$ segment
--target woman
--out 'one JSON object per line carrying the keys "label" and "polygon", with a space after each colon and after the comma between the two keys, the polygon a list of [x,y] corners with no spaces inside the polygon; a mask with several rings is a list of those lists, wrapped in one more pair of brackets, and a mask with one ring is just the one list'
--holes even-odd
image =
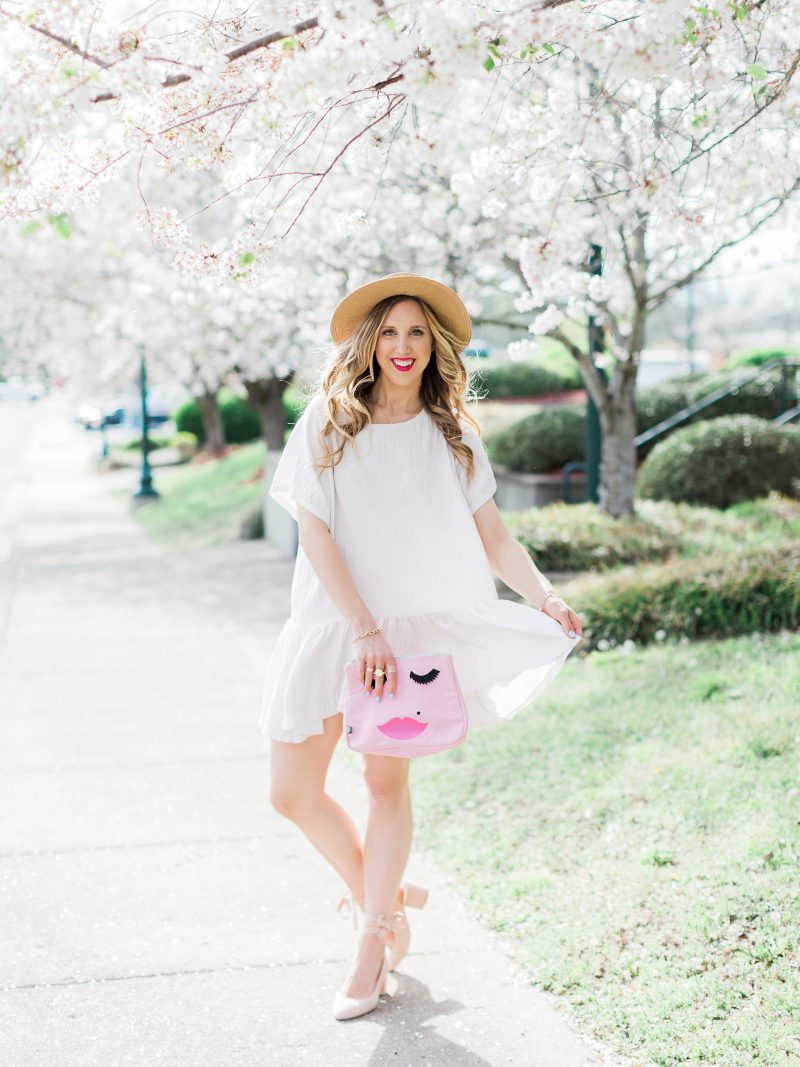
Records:
{"label": "woman", "polygon": [[[393,700],[399,654],[450,651],[473,729],[508,721],[552,681],[582,633],[579,619],[536,568],[525,549],[508,532],[494,502],[495,480],[474,419],[463,409],[469,375],[460,356],[472,336],[468,312],[456,293],[441,283],[412,274],[393,274],[352,291],[338,306],[330,324],[336,352],[321,376],[321,385],[293,429],[277,467],[269,493],[299,522],[299,545],[291,592],[291,615],[280,634],[267,669],[261,727],[271,738],[271,804],[299,827],[350,887],[344,902],[365,912],[356,957],[333,1005],[336,1019],[352,1018],[376,1007],[388,970],[396,967],[408,947],[410,934],[403,904],[424,904],[426,889],[401,881],[412,842],[412,810],[408,783],[409,759],[382,755],[363,756],[370,811],[364,843],[350,817],[324,790],[327,768],[342,730],[346,661],[357,658],[360,681],[377,702]],[[534,607],[498,599],[492,570]]]}

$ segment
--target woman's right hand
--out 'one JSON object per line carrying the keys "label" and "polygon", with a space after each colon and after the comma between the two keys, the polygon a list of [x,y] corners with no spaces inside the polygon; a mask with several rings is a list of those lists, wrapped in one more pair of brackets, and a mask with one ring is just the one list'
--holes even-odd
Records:
{"label": "woman's right hand", "polygon": [[[390,646],[381,633],[362,638],[354,643],[358,664],[358,677],[366,694],[373,693],[378,700],[384,693],[393,697],[397,687],[396,663]],[[380,668],[385,672],[383,676],[374,676],[374,668]],[[374,691],[372,688],[374,678]]]}

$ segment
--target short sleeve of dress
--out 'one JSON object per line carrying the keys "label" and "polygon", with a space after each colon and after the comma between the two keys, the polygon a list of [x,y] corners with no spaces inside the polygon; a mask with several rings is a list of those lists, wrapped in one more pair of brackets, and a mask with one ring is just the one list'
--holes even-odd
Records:
{"label": "short sleeve of dress", "polygon": [[283,506],[297,522],[297,503],[317,516],[330,528],[332,512],[332,473],[330,468],[324,470],[314,469],[313,462],[322,458],[323,451],[320,436],[326,413],[323,399],[316,395],[308,404],[296,422],[287,440],[277,465],[269,491],[270,496]]}
{"label": "short sleeve of dress", "polygon": [[483,504],[494,496],[497,486],[495,478],[488,455],[481,439],[473,429],[467,426],[462,426],[462,441],[470,447],[474,460],[474,473],[472,479],[468,480],[467,472],[460,459],[456,459],[456,466],[460,483],[466,499],[473,513]]}

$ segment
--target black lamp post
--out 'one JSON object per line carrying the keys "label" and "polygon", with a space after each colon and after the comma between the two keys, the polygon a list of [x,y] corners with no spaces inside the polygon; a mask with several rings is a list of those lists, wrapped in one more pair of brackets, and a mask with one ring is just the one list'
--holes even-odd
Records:
{"label": "black lamp post", "polygon": [[148,430],[149,418],[147,404],[147,377],[145,357],[145,346],[140,344],[140,362],[139,381],[141,401],[142,431],[141,439],[142,459],[139,488],[132,498],[133,505],[137,506],[151,500],[159,500],[159,494],[153,486],[151,470],[149,459],[149,443]]}
{"label": "black lamp post", "polygon": [[689,282],[687,286],[687,340],[686,344],[688,356],[688,372],[693,373],[695,369],[694,355],[695,353],[695,303],[694,282]]}
{"label": "black lamp post", "polygon": [[101,458],[106,459],[109,455],[109,449],[107,435],[107,430],[108,422],[107,417],[103,417],[100,423],[101,441]]}
{"label": "black lamp post", "polygon": [[[600,466],[602,451],[602,438],[599,411],[589,391],[587,390],[586,447],[586,500],[597,503],[599,499]],[[602,380],[607,381],[605,371],[596,364],[594,355],[604,349],[604,337],[602,323],[597,323],[594,316],[590,315],[588,319],[588,352],[590,361],[594,364]],[[591,275],[602,275],[602,246],[593,242],[588,259],[588,268]]]}

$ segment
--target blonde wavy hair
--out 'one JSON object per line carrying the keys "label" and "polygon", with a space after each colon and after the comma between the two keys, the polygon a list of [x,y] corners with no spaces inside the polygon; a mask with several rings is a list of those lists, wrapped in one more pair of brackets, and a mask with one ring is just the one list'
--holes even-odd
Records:
{"label": "blonde wavy hair", "polygon": [[[354,442],[359,432],[371,422],[374,409],[374,385],[382,373],[375,354],[380,331],[389,312],[399,302],[413,298],[421,307],[433,339],[433,354],[422,375],[420,394],[423,405],[444,436],[450,449],[466,468],[468,480],[474,476],[474,461],[471,450],[462,440],[461,418],[470,424],[480,437],[480,425],[465,409],[463,402],[478,399],[471,385],[470,373],[461,358],[464,343],[445,327],[427,302],[415,296],[394,295],[375,304],[349,338],[337,345],[321,372],[318,386],[310,393],[323,395],[329,416],[319,435],[323,448],[323,459],[313,466],[322,469],[335,466],[341,459],[347,442]],[[328,448],[327,437],[338,432],[342,439],[335,449]]]}

